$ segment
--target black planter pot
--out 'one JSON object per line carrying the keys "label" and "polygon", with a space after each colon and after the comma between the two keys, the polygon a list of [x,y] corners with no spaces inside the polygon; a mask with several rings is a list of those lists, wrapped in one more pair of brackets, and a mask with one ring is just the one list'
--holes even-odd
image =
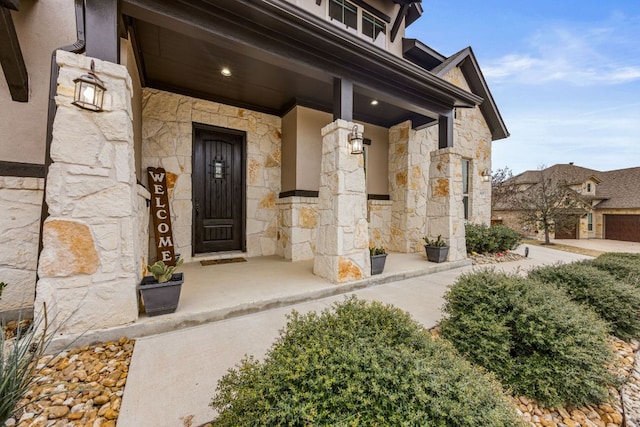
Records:
{"label": "black planter pot", "polygon": [[383,272],[387,255],[388,254],[381,254],[377,255],[372,255],[370,256],[371,260],[371,274],[374,275],[379,274]]}
{"label": "black planter pot", "polygon": [[441,263],[446,261],[448,256],[449,248],[448,246],[432,246],[424,245],[428,261],[432,262]]}
{"label": "black planter pot", "polygon": [[148,316],[154,316],[164,314],[172,313],[176,311],[178,305],[182,284],[184,280],[183,273],[177,273],[172,275],[172,279],[164,283],[158,283],[153,276],[147,276],[142,279],[141,283],[137,288],[140,292],[145,307],[145,311]]}

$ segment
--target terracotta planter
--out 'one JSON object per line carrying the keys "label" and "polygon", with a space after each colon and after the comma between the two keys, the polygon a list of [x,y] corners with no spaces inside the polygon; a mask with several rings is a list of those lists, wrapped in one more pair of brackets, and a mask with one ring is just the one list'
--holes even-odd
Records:
{"label": "terracotta planter", "polygon": [[145,311],[148,316],[154,316],[164,314],[172,313],[176,311],[178,305],[182,284],[184,280],[183,273],[177,273],[172,275],[172,279],[164,283],[158,283],[153,276],[147,276],[142,279],[141,283],[137,288],[140,292],[145,307]]}
{"label": "terracotta planter", "polygon": [[439,263],[446,262],[448,255],[449,250],[449,246],[432,246],[424,245],[428,261],[433,262]]}
{"label": "terracotta planter", "polygon": [[370,256],[371,260],[371,274],[374,275],[379,274],[383,272],[387,255],[388,254],[381,254],[377,255],[372,255]]}

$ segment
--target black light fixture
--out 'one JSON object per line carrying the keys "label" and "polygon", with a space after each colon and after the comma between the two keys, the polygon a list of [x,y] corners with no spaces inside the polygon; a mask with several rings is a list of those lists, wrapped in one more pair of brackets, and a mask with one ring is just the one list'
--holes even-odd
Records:
{"label": "black light fixture", "polygon": [[358,126],[354,124],[352,131],[349,135],[349,141],[351,145],[351,154],[363,154],[363,138],[362,134],[358,132]]}
{"label": "black light fixture", "polygon": [[491,180],[491,172],[489,169],[485,169],[482,173],[482,181],[485,182],[490,182]]}
{"label": "black light fixture", "polygon": [[102,110],[103,102],[103,96],[106,89],[101,79],[95,75],[95,68],[94,61],[91,59],[91,71],[87,74],[81,76],[74,80],[75,88],[73,104],[81,108],[97,112],[104,111]]}

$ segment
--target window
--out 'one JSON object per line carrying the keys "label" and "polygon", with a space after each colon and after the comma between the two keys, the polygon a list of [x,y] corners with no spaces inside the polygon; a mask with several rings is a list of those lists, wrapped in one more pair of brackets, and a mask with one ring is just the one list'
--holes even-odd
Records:
{"label": "window", "polygon": [[587,183],[586,186],[586,190],[589,194],[591,192],[592,188],[592,187],[591,183]]}
{"label": "window", "polygon": [[349,2],[345,0],[329,0],[329,14],[330,18],[346,25],[347,28],[357,29],[357,20],[358,11],[356,6]]}
{"label": "window", "polygon": [[463,200],[464,219],[469,220],[469,196],[470,184],[469,180],[470,174],[470,161],[467,159],[462,159],[462,189],[463,197],[462,202]]}
{"label": "window", "polygon": [[[587,225],[588,231],[593,231],[593,215],[592,213],[588,213],[587,216]],[[590,185],[589,183],[588,185]]]}
{"label": "window", "polygon": [[377,41],[379,36],[383,39],[386,34],[386,26],[383,21],[368,13],[363,11],[362,14],[362,34],[367,37],[372,39],[374,42]]}

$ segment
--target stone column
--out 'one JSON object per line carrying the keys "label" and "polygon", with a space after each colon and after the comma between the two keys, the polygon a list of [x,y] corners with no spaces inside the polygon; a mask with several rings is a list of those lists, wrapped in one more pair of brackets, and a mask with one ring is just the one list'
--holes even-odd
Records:
{"label": "stone column", "polygon": [[[318,234],[314,264],[314,273],[335,283],[343,283],[361,279],[370,276],[370,261],[368,247],[369,240],[368,233],[366,189],[362,155],[351,155],[347,137],[355,124],[339,119],[322,128],[323,141],[318,209]],[[360,132],[362,132],[362,126],[358,125]]]}
{"label": "stone column", "polygon": [[424,137],[424,132],[420,135],[412,129],[412,121],[406,121],[391,128],[389,134],[389,185],[390,197],[393,203],[392,210],[390,241],[389,250],[397,252],[408,253],[424,251],[423,246],[423,241],[425,225],[426,193],[427,172],[426,167],[427,162],[424,145],[419,137]]}
{"label": "stone column", "polygon": [[89,71],[91,58],[58,50],[57,58],[60,69],[56,99],[58,109],[54,120],[51,153],[52,164],[49,169],[45,196],[49,209],[49,217],[44,224],[43,247],[39,262],[39,280],[37,284],[35,310],[41,311],[45,302],[49,318],[56,333],[75,334],[91,329],[103,329],[135,321],[138,315],[136,287],[140,273],[136,268],[142,254],[135,252],[143,249],[133,241],[138,236],[137,211],[138,195],[135,176],[131,98],[132,92],[131,80],[125,67],[117,64],[95,60],[95,72],[104,81],[106,88],[103,111],[98,113],[80,109],[73,105],[74,79]]}
{"label": "stone column", "polygon": [[465,232],[464,227],[465,223],[462,200],[462,183],[461,154],[453,148],[443,148],[431,152],[431,161],[429,171],[429,176],[427,214],[427,236],[432,239],[440,235],[450,246],[448,261],[458,261],[466,258]]}

